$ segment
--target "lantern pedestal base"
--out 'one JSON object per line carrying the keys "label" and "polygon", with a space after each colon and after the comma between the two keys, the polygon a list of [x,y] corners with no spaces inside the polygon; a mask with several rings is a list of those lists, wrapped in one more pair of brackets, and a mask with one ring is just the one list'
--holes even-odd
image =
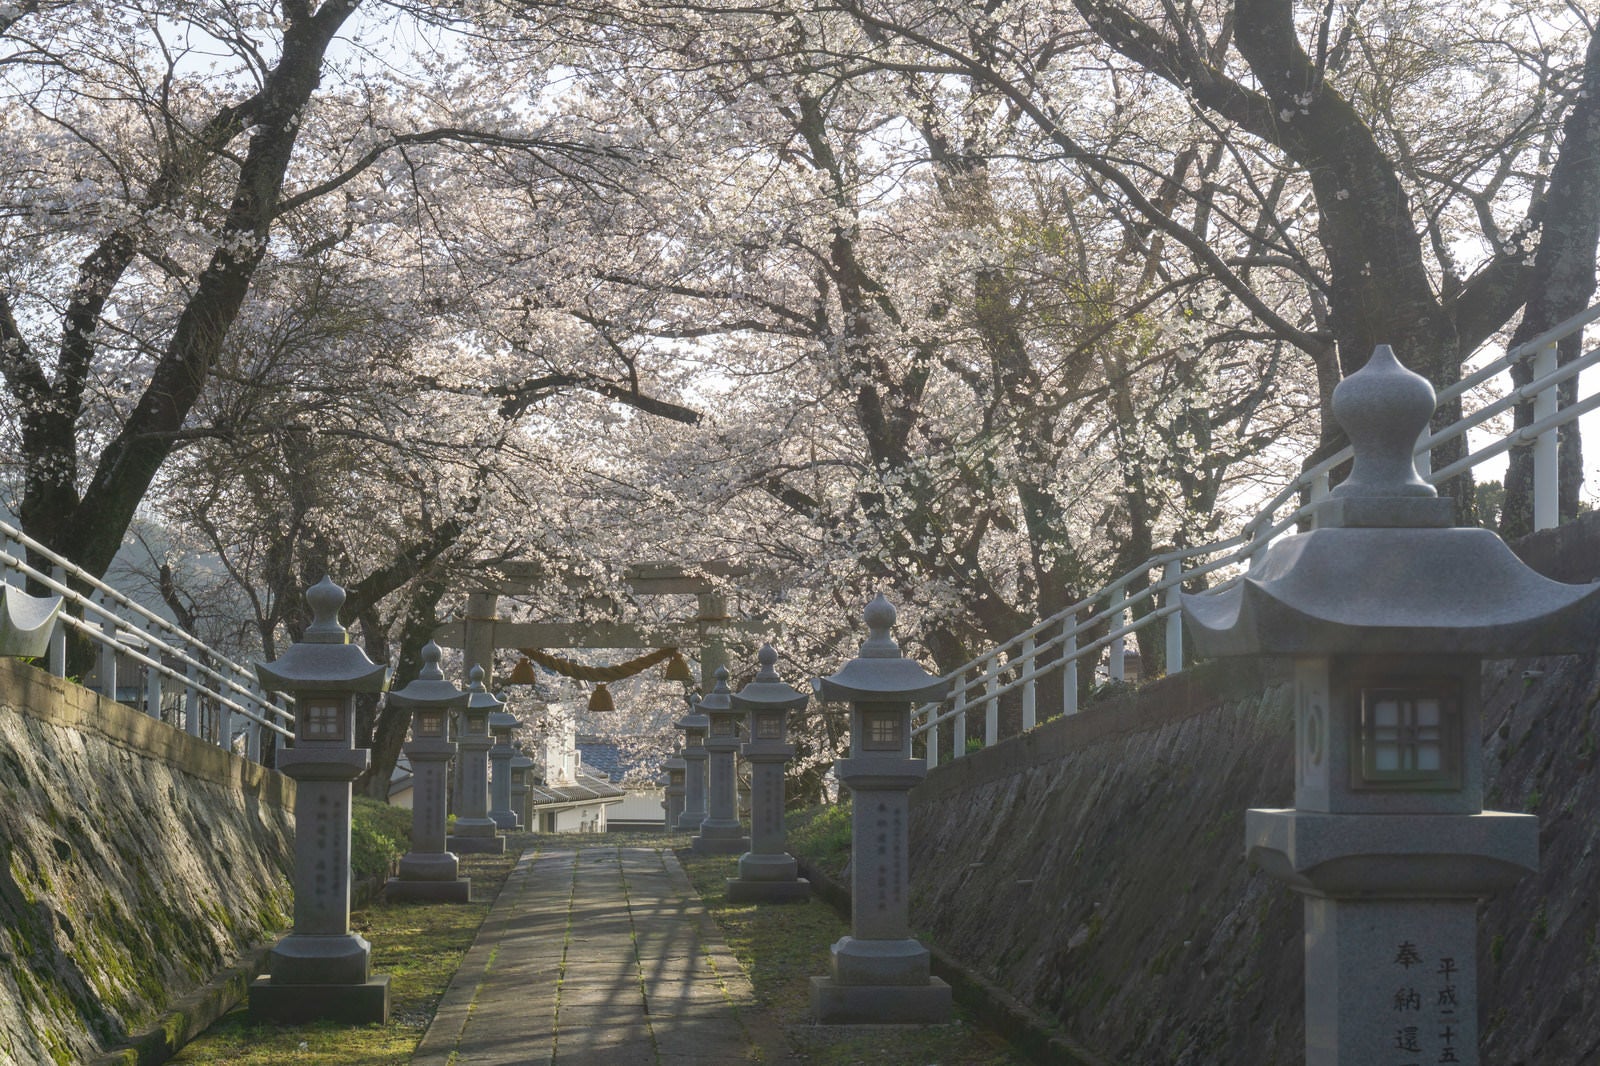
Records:
{"label": "lantern pedestal base", "polygon": [[921,985],[846,985],[830,977],[811,977],[811,1000],[813,1017],[818,1024],[866,1025],[871,1024],[937,1024],[950,1022],[953,1011],[952,993],[949,985],[936,977]]}
{"label": "lantern pedestal base", "polygon": [[797,877],[798,865],[794,858],[785,853],[752,853],[742,855],[739,861],[739,877],[726,879],[727,897],[730,902],[803,902],[810,898],[810,882]]}
{"label": "lantern pedestal base", "polygon": [[268,970],[280,983],[297,984],[357,985],[370,979],[370,944],[358,934],[313,934],[291,933],[280,940],[268,953]]}
{"label": "lantern pedestal base", "polygon": [[780,903],[805,902],[810,898],[811,886],[808,880],[799,878],[783,881],[748,880],[741,878],[728,878],[726,882],[726,897],[729,902],[740,903]]}
{"label": "lantern pedestal base", "polygon": [[459,854],[504,854],[506,850],[506,840],[502,837],[462,837],[452,836],[448,838],[447,843],[452,852]]}
{"label": "lantern pedestal base", "polygon": [[724,826],[709,820],[700,826],[700,834],[691,841],[693,850],[698,854],[741,855],[749,851],[751,838],[743,834],[743,827],[737,822]]}
{"label": "lantern pedestal base", "polygon": [[470,878],[438,881],[391,878],[386,882],[385,897],[388,901],[439,902],[470,902]]}
{"label": "lantern pedestal base", "polygon": [[798,873],[798,863],[794,858],[786,853],[760,853],[752,851],[740,857],[738,868],[738,879],[744,881],[788,882],[796,880]]}
{"label": "lantern pedestal base", "polygon": [[458,855],[466,853],[489,854],[504,854],[506,849],[505,839],[497,834],[497,825],[490,819],[485,817],[473,819],[458,818],[454,833],[447,838],[446,845],[449,851]]}
{"label": "lantern pedestal base", "polygon": [[408,881],[448,882],[457,879],[459,872],[459,858],[453,853],[447,852],[411,852],[402,857],[398,864],[398,879]]}
{"label": "lantern pedestal base", "polygon": [[316,984],[275,982],[271,977],[260,977],[250,985],[249,1012],[255,1019],[294,1024],[322,1020],[330,1020],[350,1024],[387,1023],[389,1013],[389,975],[377,975],[357,984]]}

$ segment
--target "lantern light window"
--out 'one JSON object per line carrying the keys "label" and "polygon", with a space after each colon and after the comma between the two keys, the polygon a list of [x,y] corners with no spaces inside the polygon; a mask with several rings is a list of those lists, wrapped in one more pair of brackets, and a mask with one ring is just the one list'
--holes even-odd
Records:
{"label": "lantern light window", "polygon": [[1358,727],[1360,756],[1354,786],[1360,788],[1408,788],[1453,789],[1461,787],[1459,724],[1460,704],[1449,681],[1436,683],[1365,687],[1361,691],[1361,713]]}
{"label": "lantern light window", "polygon": [[344,714],[345,706],[342,700],[308,699],[302,701],[300,712],[300,735],[303,739],[313,741],[341,741],[345,739]]}
{"label": "lantern light window", "polygon": [[902,715],[894,711],[882,711],[878,712],[862,712],[864,734],[861,747],[865,750],[899,750],[902,746]]}

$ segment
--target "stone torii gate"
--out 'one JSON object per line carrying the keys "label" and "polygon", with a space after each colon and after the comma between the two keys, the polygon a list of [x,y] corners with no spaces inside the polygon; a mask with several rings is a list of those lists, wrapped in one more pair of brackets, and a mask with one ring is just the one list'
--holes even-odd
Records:
{"label": "stone torii gate", "polygon": [[492,587],[469,593],[465,618],[446,624],[435,631],[434,640],[442,646],[464,649],[464,672],[479,664],[485,669],[485,681],[492,686],[494,652],[501,649],[542,648],[630,649],[694,645],[701,651],[701,688],[709,692],[716,668],[726,663],[725,637],[735,635],[760,636],[760,627],[748,620],[733,620],[728,616],[726,600],[712,579],[746,577],[751,571],[741,564],[714,561],[697,564],[645,563],[631,565],[624,578],[634,595],[696,595],[698,611],[686,625],[694,626],[692,643],[678,627],[648,628],[626,623],[578,623],[514,622],[497,618],[498,598],[526,591],[545,574],[539,564],[514,562],[500,565],[504,577]]}
{"label": "stone torii gate", "polygon": [[718,560],[694,564],[659,562],[633,564],[624,577],[634,595],[695,595],[698,600],[696,615],[688,622],[672,626],[648,628],[626,623],[578,623],[514,622],[497,617],[498,598],[526,591],[546,574],[538,563],[512,562],[499,565],[503,577],[491,587],[469,593],[464,619],[441,626],[432,637],[442,647],[463,648],[465,673],[477,665],[483,668],[486,687],[492,678],[495,651],[502,649],[543,648],[633,649],[665,647],[698,647],[700,654],[700,688],[707,693],[713,688],[715,671],[727,662],[725,637],[739,635],[763,639],[765,627],[750,620],[730,619],[725,598],[713,579],[737,579],[751,573],[745,565]]}

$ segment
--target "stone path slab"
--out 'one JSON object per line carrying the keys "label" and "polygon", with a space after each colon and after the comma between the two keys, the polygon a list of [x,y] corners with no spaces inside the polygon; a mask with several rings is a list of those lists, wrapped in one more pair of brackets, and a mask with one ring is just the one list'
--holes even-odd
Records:
{"label": "stone path slab", "polygon": [[668,851],[636,847],[588,846],[573,848],[535,848],[523,853],[446,993],[414,1057],[412,1066],[679,1066],[782,1061],[791,1057],[775,1027],[757,1007],[749,980],[720,937],[675,857]]}

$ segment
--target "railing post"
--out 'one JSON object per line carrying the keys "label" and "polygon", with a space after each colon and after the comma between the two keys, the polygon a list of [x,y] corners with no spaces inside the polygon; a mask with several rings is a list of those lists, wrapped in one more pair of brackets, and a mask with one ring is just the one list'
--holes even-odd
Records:
{"label": "railing post", "polygon": [[[225,703],[219,702],[217,706],[217,744],[226,750],[232,750],[232,709]],[[227,695],[226,689],[222,694]]]}
{"label": "railing post", "polygon": [[1263,558],[1269,542],[1269,532],[1272,522],[1270,513],[1261,516],[1262,520],[1252,532],[1247,571],[1254,571]]}
{"label": "railing post", "polygon": [[[1022,689],[1022,727],[1024,731],[1034,728],[1037,723],[1036,704],[1036,678],[1030,676],[1024,683]],[[1036,638],[1029,637],[1024,640],[1020,668],[1025,673],[1033,673],[1036,668]]]}
{"label": "railing post", "polygon": [[966,753],[966,705],[965,674],[960,674],[957,679],[957,689],[954,702],[952,759],[963,757]]}
{"label": "railing post", "polygon": [[1067,632],[1062,644],[1063,671],[1062,714],[1070,717],[1078,712],[1078,644],[1076,630],[1077,616],[1075,612],[1063,619],[1062,625]]}
{"label": "railing post", "polygon": [[[145,714],[160,721],[162,715],[161,705],[163,688],[161,671],[153,667],[145,666]],[[161,659],[160,653],[152,646],[147,646],[147,654],[154,659]]]}
{"label": "railing post", "polygon": [[1310,487],[1308,503],[1314,508],[1312,512],[1309,525],[1312,530],[1320,527],[1320,509],[1316,509],[1316,505],[1329,498],[1331,478],[1330,472],[1325,470],[1313,477]]}
{"label": "railing post", "polygon": [[263,728],[260,723],[251,721],[248,725],[246,731],[247,744],[246,755],[249,761],[259,764],[261,762],[262,736]]}
{"label": "railing post", "polygon": [[[1538,434],[1534,444],[1533,469],[1534,530],[1554,529],[1559,523],[1559,429],[1549,428]],[[1555,415],[1558,409],[1559,389],[1548,385],[1535,395],[1533,417],[1536,422]],[[1533,372],[1535,380],[1541,380],[1557,371],[1557,344],[1553,342],[1540,348],[1534,357]]]}
{"label": "railing post", "polygon": [[[55,677],[66,677],[66,623],[58,617],[54,625],[48,648],[48,662],[49,672]],[[52,567],[52,576],[58,583],[65,584],[66,576],[64,568],[58,565]],[[68,609],[68,605],[63,604],[63,613]]]}
{"label": "railing post", "polygon": [[925,733],[925,756],[928,767],[933,768],[939,766],[939,725],[936,720],[941,705],[936,705],[928,713],[929,727]]}
{"label": "railing post", "polygon": [[[117,689],[117,665],[116,661],[117,625],[114,615],[109,610],[102,616],[101,626],[104,637],[99,656],[100,694],[115,702]],[[100,601],[103,606],[107,606],[101,597]]]}
{"label": "railing post", "polygon": [[[1125,677],[1124,665],[1125,647],[1125,636],[1119,635],[1110,640],[1108,650],[1108,674],[1111,681],[1123,681]],[[1120,586],[1113,595],[1108,628],[1113,631],[1122,627],[1125,620],[1126,586]]]}
{"label": "railing post", "polygon": [[998,741],[998,696],[996,692],[999,682],[999,659],[997,653],[990,661],[985,673],[985,747],[993,746]]}
{"label": "railing post", "polygon": [[[197,737],[201,736],[200,710],[201,711],[198,687],[199,679],[199,665],[195,662],[190,662],[186,670],[186,684],[183,701],[184,726],[189,735]],[[191,649],[191,654],[198,655],[197,650]]]}
{"label": "railing post", "polygon": [[[1166,616],[1166,675],[1171,676],[1183,671],[1183,631],[1181,611],[1174,610]],[[1172,608],[1176,605],[1181,594],[1182,574],[1182,560],[1175,560],[1166,564],[1161,578],[1164,588],[1162,607]]]}

